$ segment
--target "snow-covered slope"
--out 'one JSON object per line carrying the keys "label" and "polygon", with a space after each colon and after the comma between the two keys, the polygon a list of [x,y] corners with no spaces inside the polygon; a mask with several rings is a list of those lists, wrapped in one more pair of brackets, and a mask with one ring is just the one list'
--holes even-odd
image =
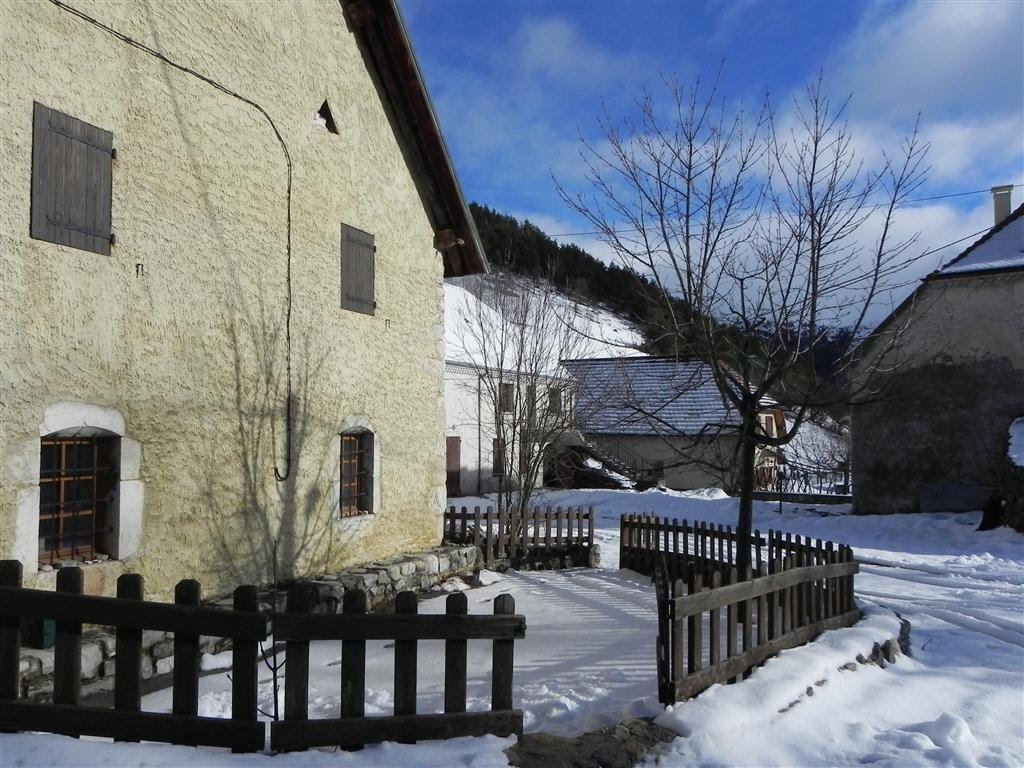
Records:
{"label": "snow-covered slope", "polygon": [[[641,355],[638,349],[643,343],[642,334],[634,325],[608,311],[576,302],[542,283],[516,280],[513,286],[520,296],[543,305],[551,321],[533,331],[566,338],[552,339],[538,346],[551,358],[546,367],[556,368],[562,352],[569,351],[573,357],[605,357]],[[487,300],[488,291],[494,288],[487,278],[476,278],[461,285],[446,282],[444,286],[445,302],[445,358],[450,361],[479,364],[492,353],[487,340],[493,338],[492,330],[502,323],[504,313],[494,306],[501,301]]]}

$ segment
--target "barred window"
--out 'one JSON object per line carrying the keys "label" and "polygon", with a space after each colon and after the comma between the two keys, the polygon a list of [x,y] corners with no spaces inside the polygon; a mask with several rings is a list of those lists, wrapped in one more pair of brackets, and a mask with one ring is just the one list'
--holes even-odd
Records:
{"label": "barred window", "polygon": [[98,543],[108,530],[108,511],[118,480],[116,461],[119,439],[111,436],[69,437],[50,435],[41,440],[40,473],[39,557],[41,563],[58,564],[64,560],[91,560],[98,554]]}
{"label": "barred window", "polygon": [[340,515],[346,517],[370,513],[373,507],[373,433],[368,431],[342,433],[341,437],[340,476]]}

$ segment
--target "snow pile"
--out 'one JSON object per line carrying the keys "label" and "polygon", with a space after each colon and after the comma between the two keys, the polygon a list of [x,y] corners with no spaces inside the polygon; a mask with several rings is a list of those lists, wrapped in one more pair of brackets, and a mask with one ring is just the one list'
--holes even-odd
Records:
{"label": "snow pile", "polygon": [[1018,466],[1024,467],[1024,415],[1014,420],[1011,424],[1009,430],[1009,435],[1008,456],[1013,463]]}

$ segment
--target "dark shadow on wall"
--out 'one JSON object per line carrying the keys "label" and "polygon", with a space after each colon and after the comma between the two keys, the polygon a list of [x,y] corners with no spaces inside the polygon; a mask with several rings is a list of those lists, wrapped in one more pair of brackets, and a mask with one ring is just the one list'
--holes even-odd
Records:
{"label": "dark shadow on wall", "polygon": [[231,321],[226,330],[232,351],[234,370],[234,399],[221,415],[232,418],[234,435],[230,450],[220,454],[211,449],[203,489],[207,531],[219,569],[229,573],[232,583],[267,583],[323,573],[344,546],[342,533],[336,523],[331,492],[333,463],[329,454],[334,443],[312,411],[313,393],[319,383],[326,354],[312,355],[309,342],[301,344],[293,358],[294,374],[291,472],[283,482],[275,479],[273,468],[280,461],[284,421],[282,338],[280,328],[266,323],[265,315],[260,311],[261,324],[254,328]]}

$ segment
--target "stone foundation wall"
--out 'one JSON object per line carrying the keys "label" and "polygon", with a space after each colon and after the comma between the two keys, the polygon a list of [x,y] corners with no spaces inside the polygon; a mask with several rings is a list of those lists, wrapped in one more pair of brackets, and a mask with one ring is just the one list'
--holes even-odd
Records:
{"label": "stone foundation wall", "polygon": [[[467,575],[482,568],[481,552],[475,547],[448,546],[373,562],[332,575],[302,582],[316,585],[320,597],[317,612],[335,612],[346,590],[359,589],[366,593],[370,610],[379,610],[393,604],[396,595],[402,591],[430,591],[451,577]],[[114,688],[115,636],[113,629],[85,630],[82,639],[82,699],[109,693]],[[143,632],[141,665],[145,691],[164,687],[173,669],[173,633],[147,630]],[[52,700],[54,660],[54,650],[22,648],[20,663],[22,696],[37,701]],[[261,610],[268,615],[276,601],[278,610],[283,610],[286,590],[264,590],[260,596]],[[200,654],[216,654],[231,648],[230,639],[200,636]],[[213,607],[232,608],[232,597],[228,596],[207,602]]]}

